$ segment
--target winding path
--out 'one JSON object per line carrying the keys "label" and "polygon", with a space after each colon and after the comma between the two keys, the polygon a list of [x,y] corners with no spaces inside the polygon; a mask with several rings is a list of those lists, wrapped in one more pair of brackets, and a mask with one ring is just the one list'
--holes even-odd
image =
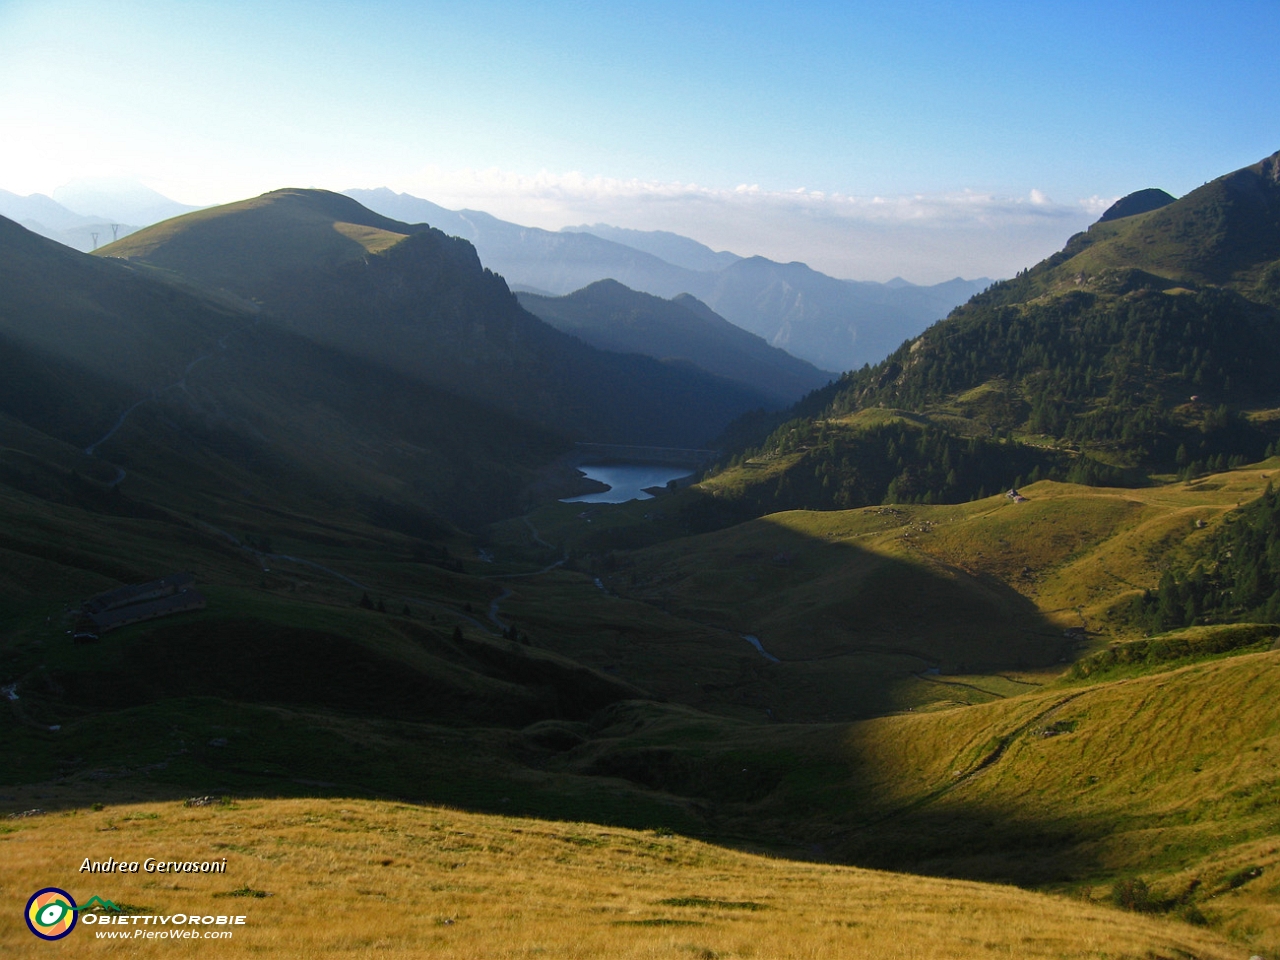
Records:
{"label": "winding path", "polygon": [[[487,575],[478,579],[497,580],[502,581],[540,576],[564,565],[568,557],[562,558],[537,570],[523,573]],[[511,626],[499,617],[499,605],[514,594],[511,588],[504,584],[502,593],[489,604],[488,619],[498,626],[503,632]],[[542,538],[539,532],[527,515],[520,518],[528,528],[535,543],[550,549],[556,548]]]}
{"label": "winding path", "polygon": [[[187,392],[186,378],[197,365],[215,355],[212,351],[197,357],[186,364],[178,381],[163,388],[153,389],[149,395],[139,400],[123,411],[113,426],[100,438],[86,447],[83,452],[89,456],[96,456],[96,449],[111,438],[124,424],[129,416],[139,407],[158,398],[171,390],[178,389]],[[123,467],[113,463],[117,471],[116,477],[108,484],[108,488],[115,488],[128,475]],[[217,350],[226,350],[226,340],[232,335],[230,332],[223,335],[216,343]]]}
{"label": "winding path", "polygon": [[[264,561],[294,563],[318,571],[365,592],[371,589],[368,585],[319,563],[292,555],[263,552],[242,542],[231,533],[205,521],[195,520],[197,524],[224,538],[238,548],[255,557],[265,573],[270,570]],[[389,598],[397,602],[430,609],[469,623],[488,633],[495,633],[493,629],[475,617],[438,602],[415,597],[403,596]],[[497,602],[511,595],[511,590],[506,590],[504,594],[492,603],[490,617],[501,626],[501,622],[494,617]]]}
{"label": "winding path", "polygon": [[1066,705],[1089,691],[1081,691],[1059,698],[998,739],[993,749],[966,770],[957,770],[953,773],[951,782],[946,783],[914,801],[892,810],[861,824],[860,828],[877,825],[935,802],[960,787],[970,782],[997,763],[1016,740]]}
{"label": "winding path", "polygon": [[556,549],[553,545],[544,540],[537,529],[527,515],[520,518],[530,531],[535,542],[549,549]]}

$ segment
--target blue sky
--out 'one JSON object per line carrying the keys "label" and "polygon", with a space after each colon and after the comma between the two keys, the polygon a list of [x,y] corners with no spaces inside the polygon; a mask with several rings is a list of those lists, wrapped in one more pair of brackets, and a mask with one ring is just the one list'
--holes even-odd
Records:
{"label": "blue sky", "polygon": [[202,2],[0,0],[0,189],[48,193],[76,177],[131,176],[185,203],[223,202],[281,186],[390,187],[454,207],[469,206],[546,228],[594,221],[686,233],[719,248],[806,261],[837,275],[871,279],[1006,275],[1053,251],[1118,195],[1152,185],[1179,194],[1280,149],[1280,3],[1251,3],[662,3]]}

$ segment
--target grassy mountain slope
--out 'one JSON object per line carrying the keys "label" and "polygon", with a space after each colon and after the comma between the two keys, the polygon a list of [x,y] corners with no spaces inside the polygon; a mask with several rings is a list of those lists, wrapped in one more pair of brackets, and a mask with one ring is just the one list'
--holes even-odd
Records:
{"label": "grassy mountain slope", "polygon": [[[998,586],[1026,599],[1058,638],[1049,663],[1066,654],[1060,631],[1073,627],[1115,640],[1133,639],[1149,629],[1129,608],[1144,589],[1155,589],[1167,568],[1188,569],[1234,515],[1236,507],[1259,498],[1279,468],[1275,459],[1191,482],[1136,489],[1089,487],[1044,481],[1020,488],[1026,502],[1016,503],[1002,494],[957,505],[895,505],[847,511],[796,511],[772,515],[698,538],[696,551],[680,540],[632,554],[636,575],[619,581],[621,590],[634,578],[636,592],[657,597],[673,609],[710,608],[731,627],[771,640],[766,625],[776,630],[780,649],[797,642],[807,649],[830,642],[876,643],[874,625],[881,617],[891,624],[923,618],[929,625],[919,631],[936,644],[939,638],[992,629],[989,617],[951,616],[959,601],[945,598],[937,585],[930,591],[897,589],[886,579],[888,569],[915,570],[923,586],[931,569],[975,598]],[[682,494],[689,501],[719,494],[736,476],[728,472]],[[988,660],[1008,642],[993,630],[987,637]],[[828,607],[832,613],[822,621],[831,641],[824,641],[813,614]],[[814,594],[805,603],[793,591],[798,587]],[[713,568],[703,562],[704,551],[719,558]],[[1034,619],[1015,626],[1030,633]]]}
{"label": "grassy mountain slope", "polygon": [[1138,268],[1169,279],[1184,279],[1231,286],[1243,292],[1258,279],[1259,273],[1280,257],[1280,153],[1251,166],[1220,177],[1190,193],[1177,202],[1165,205],[1146,215],[1099,225],[1077,241],[1081,249],[1077,252],[1069,245],[1065,252],[1072,255],[1055,270],[1060,283],[1073,267],[1087,275],[1119,267]]}
{"label": "grassy mountain slope", "polygon": [[339,264],[387,249],[413,231],[409,226],[376,214],[349,198],[323,191],[281,190],[240,202],[202,210],[160,223],[102,248],[103,256],[139,260],[247,298],[260,297],[279,276],[300,270]]}
{"label": "grassy mountain slope", "polygon": [[1280,865],[1274,756],[1280,724],[1274,705],[1278,653],[1260,653],[1094,686],[1056,688],[955,711],[898,715],[841,727],[709,727],[691,716],[613,713],[619,718],[616,741],[590,744],[564,759],[574,769],[606,771],[682,796],[717,796],[720,829],[750,835],[763,828],[858,863],[1075,890],[1094,897],[1108,897],[1116,881],[1141,879],[1149,892],[1138,908],[1177,915],[1232,932],[1256,950],[1275,950],[1277,892],[1273,873]]}
{"label": "grassy mountain slope", "polygon": [[[1081,657],[1109,655],[1110,661],[1131,662],[1127,647],[1108,655],[1107,643],[1139,643],[1150,627],[1135,603],[1159,584],[1168,565],[1189,568],[1240,502],[1257,497],[1276,467],[1274,461],[1261,467],[1154,490],[1117,490],[1041,482],[1022,489],[1028,500],[1018,504],[1000,496],[956,506],[905,505],[845,511],[780,513],[721,531],[612,556],[602,581],[629,603],[644,602],[688,622],[712,625],[728,639],[756,636],[774,663],[741,646],[750,659],[718,677],[705,673],[693,704],[717,712],[736,704],[734,715],[785,721],[839,719],[1000,699],[1033,689]],[[1259,637],[1206,637],[1203,647],[1152,642],[1137,653],[1136,662],[1175,660],[1258,644]],[[637,649],[600,638],[601,664],[619,665],[650,689],[659,689],[635,663]],[[532,628],[546,617],[534,600],[515,598],[510,612]],[[662,509],[677,519],[679,498],[692,505],[707,494],[706,485],[683,492]],[[584,521],[567,520],[556,536],[570,536]],[[583,657],[566,636],[556,648]],[[666,695],[683,700],[690,694],[663,686]]]}
{"label": "grassy mountain slope", "polygon": [[[6,395],[6,409],[25,409],[51,431],[87,441],[94,430],[106,431],[113,408],[160,385],[180,379],[187,363],[215,349],[222,338],[247,328],[254,319],[248,311],[173,285],[150,282],[138,270],[89,258],[0,218],[0,288],[4,293],[0,327],[9,376],[0,379]],[[73,369],[93,383],[78,383],[74,376],[58,376],[57,390],[41,389],[36,382],[58,368]],[[70,404],[60,397],[64,391],[75,400]]]}
{"label": "grassy mountain slope", "polygon": [[689,446],[703,445],[734,417],[767,401],[765,394],[680,365],[601,352],[555,330],[521,309],[500,277],[482,268],[472,245],[428,227],[389,222],[346,197],[325,192],[285,190],[242,203],[202,211],[143,230],[101,251],[104,256],[128,257],[260,301],[267,315],[305,336],[553,430],[596,441]]}
{"label": "grassy mountain slope", "polygon": [[[7,626],[2,670],[20,694],[5,714],[5,792],[13,806],[211,793],[379,795],[638,826],[663,824],[688,832],[808,849],[857,863],[1077,889],[1105,899],[1114,881],[1137,874],[1149,885],[1152,908],[1204,917],[1262,949],[1274,866],[1274,767],[1276,654],[1251,655],[1099,684],[1038,687],[1046,677],[920,676],[911,681],[969,697],[973,685],[987,690],[988,705],[893,716],[850,726],[770,724],[725,716],[723,707],[740,698],[731,651],[707,649],[730,665],[728,689],[712,690],[712,661],[681,671],[678,637],[653,633],[582,577],[581,593],[549,590],[541,602],[558,609],[560,626],[537,623],[538,581],[525,582],[502,610],[538,637],[534,649],[489,638],[461,617],[463,600],[482,610],[499,585],[409,560],[410,540],[363,526],[256,514],[245,505],[232,530],[353,576],[399,610],[401,596],[413,596],[413,618],[355,609],[353,586],[277,556],[266,563],[199,521],[113,515],[76,523],[74,547],[56,534],[75,509],[17,496],[4,547],[28,558],[10,568],[46,598]],[[1073,605],[1060,580],[1082,591],[1139,573],[1114,561],[1129,554],[1155,565],[1150,548],[1169,538],[1161,511],[1124,504],[1098,517],[1104,549],[1075,550],[1051,529],[1055,515],[1070,536],[1085,513],[1035,489],[1032,500],[950,528],[935,508],[917,508],[906,530],[929,544],[929,555],[970,563],[1010,542],[1023,553],[996,557],[1001,568],[1047,563],[1024,588],[1030,600]],[[197,567],[212,606],[200,615],[126,628],[94,648],[73,647],[41,613],[60,598],[160,568]],[[785,661],[771,665],[746,646],[742,673],[769,697],[797,682],[800,702],[832,697],[876,661],[866,656],[847,674],[837,658],[820,659],[809,673],[777,623],[760,635]],[[642,652],[587,671],[557,651],[578,618],[631,629],[623,644]],[[822,559],[820,543],[782,567],[771,558],[706,551],[692,543],[705,566],[733,575],[751,565],[789,580]],[[778,523],[863,543],[884,518],[873,510],[843,516],[780,517]],[[1173,498],[1162,511],[1194,532],[1193,518],[1222,512],[1245,491],[1220,488]],[[674,658],[666,690],[690,706],[647,704],[630,699]],[[786,608],[798,622],[805,585],[792,582],[745,609]],[[933,631],[962,619],[965,606],[933,595]],[[988,639],[990,656],[1017,654]],[[1031,518],[1015,514],[1034,503],[1047,508]],[[877,600],[831,580],[836,592]],[[104,760],[103,743],[129,744]],[[668,605],[688,605],[679,587]],[[1067,497],[1107,497],[1084,489]]]}
{"label": "grassy mountain slope", "polygon": [[[221,807],[185,808],[175,804],[134,804],[19,821],[1,841],[13,857],[0,885],[15,902],[43,884],[60,882],[87,900],[89,889],[47,866],[84,858],[145,859],[158,832],[187,857],[227,856],[228,874],[183,877],[181,897],[132,874],[103,879],[93,890],[164,916],[182,910],[247,916],[218,952],[226,956],[253,955],[269,942],[273,957],[345,956],[352,942],[372,942],[383,956],[517,957],[539,952],[559,956],[751,956],[825,958],[881,958],[890,943],[913,957],[965,960],[1006,952],[1029,958],[1188,956],[1226,960],[1239,949],[1205,931],[1094,905],[999,887],[764,858],[659,833],[463,813],[455,810],[356,800],[254,800]],[[0,934],[18,956],[48,953],[10,911]],[[130,944],[131,954],[172,953],[174,945],[144,941]],[[83,950],[98,928],[83,921],[70,936]],[[369,904],[393,899],[397,909],[370,909]],[[333,877],[318,886],[317,874]]]}
{"label": "grassy mountain slope", "polygon": [[601,349],[626,353],[641,353],[659,359],[684,359],[711,373],[767,392],[778,399],[789,403],[830,381],[836,375],[825,373],[733,325],[689,295],[670,301],[634,291],[614,281],[605,279],[559,299],[520,293],[520,304],[557,329],[572,334]]}
{"label": "grassy mountain slope", "polygon": [[6,306],[0,314],[0,408],[16,428],[9,449],[25,486],[40,495],[62,487],[72,470],[150,502],[189,506],[201,496],[248,490],[263,502],[369,515],[381,500],[469,524],[517,509],[521,489],[533,479],[533,471],[566,447],[565,440],[371,362],[297,336],[235,300],[205,294],[152,269],[78,254],[4,222],[0,280]]}
{"label": "grassy mountain slope", "polygon": [[[57,627],[46,638],[34,619],[25,639],[43,639],[45,669],[23,677],[6,717],[6,793],[17,806],[196,794],[374,794],[638,826],[661,824],[714,837],[736,837],[896,869],[1065,887],[1105,900],[1114,881],[1137,875],[1149,886],[1149,909],[1204,919],[1262,949],[1276,898],[1267,877],[1278,864],[1274,803],[1277,654],[1255,654],[1100,684],[1010,688],[985,706],[892,716],[850,725],[763,725],[680,706],[626,701],[636,693],[599,671],[584,671],[552,653],[485,639],[468,626],[462,644],[448,639],[450,619],[392,617],[334,605],[344,587],[289,566],[237,588],[229,580],[263,576],[249,556],[223,549],[225,573],[207,572],[214,608],[186,620],[131,627],[99,648],[57,648]],[[481,585],[440,572],[432,589],[418,572],[415,589],[452,610]],[[392,573],[378,553],[328,547],[326,561],[362,577]],[[843,679],[831,660],[807,681]],[[983,679],[940,675],[920,683],[983,683]],[[118,541],[128,526],[117,521],[105,529]],[[127,555],[147,558],[134,533]],[[128,743],[104,760],[102,743]],[[603,699],[583,700],[589,678]]]}

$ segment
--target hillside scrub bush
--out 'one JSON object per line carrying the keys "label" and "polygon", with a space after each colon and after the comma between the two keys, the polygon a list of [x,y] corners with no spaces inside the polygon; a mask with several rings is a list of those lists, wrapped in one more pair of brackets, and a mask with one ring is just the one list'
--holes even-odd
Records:
{"label": "hillside scrub bush", "polygon": [[797,456],[782,475],[747,485],[737,498],[759,514],[791,509],[847,509],[883,503],[963,503],[995,491],[1047,478],[1089,484],[1130,485],[1133,479],[1127,473],[1094,460],[1027,445],[976,436],[964,436],[933,425],[899,421],[858,428],[795,419],[779,427],[754,454],[766,460]]}
{"label": "hillside scrub bush", "polygon": [[1116,645],[1074,663],[1069,674],[1074,679],[1094,678],[1116,668],[1136,666],[1151,666],[1270,646],[1280,634],[1280,629],[1269,625],[1259,624],[1204,631],[1195,635],[1180,634],[1144,639]]}
{"label": "hillside scrub bush", "polygon": [[1123,909],[1139,912],[1155,912],[1160,908],[1160,904],[1152,898],[1151,892],[1145,881],[1140,878],[1126,878],[1114,883],[1111,890],[1111,899],[1113,904]]}

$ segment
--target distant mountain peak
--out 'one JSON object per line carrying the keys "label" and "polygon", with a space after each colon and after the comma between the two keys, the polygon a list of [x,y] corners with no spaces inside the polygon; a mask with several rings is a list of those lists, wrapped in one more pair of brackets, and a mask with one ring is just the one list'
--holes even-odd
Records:
{"label": "distant mountain peak", "polygon": [[1103,213],[1098,222],[1106,222],[1149,212],[1175,202],[1176,198],[1159,188],[1147,188],[1130,194],[1117,201]]}
{"label": "distant mountain peak", "polygon": [[637,293],[613,278],[605,278],[594,282],[567,295],[570,296],[579,296],[587,294],[621,294],[632,295]]}
{"label": "distant mountain peak", "polygon": [[98,178],[75,179],[53,191],[53,199],[67,209],[86,217],[107,218],[124,223],[148,225],[199,209],[194,206],[177,202],[135,180],[124,178]]}
{"label": "distant mountain peak", "polygon": [[666,362],[684,362],[740,385],[763,391],[774,404],[789,403],[829,382],[835,376],[768,344],[764,339],[731,323],[699,300],[685,293],[670,300],[632,289],[613,279],[602,279],[560,298],[519,295],[520,304],[545,322],[600,349],[626,354],[642,354]]}
{"label": "distant mountain peak", "polygon": [[569,226],[561,229],[560,233],[585,233],[647,253],[675,266],[689,270],[704,272],[712,272],[720,270],[740,259],[737,255],[727,251],[715,251],[711,248],[690,238],[665,230],[646,231],[597,223],[592,225]]}

